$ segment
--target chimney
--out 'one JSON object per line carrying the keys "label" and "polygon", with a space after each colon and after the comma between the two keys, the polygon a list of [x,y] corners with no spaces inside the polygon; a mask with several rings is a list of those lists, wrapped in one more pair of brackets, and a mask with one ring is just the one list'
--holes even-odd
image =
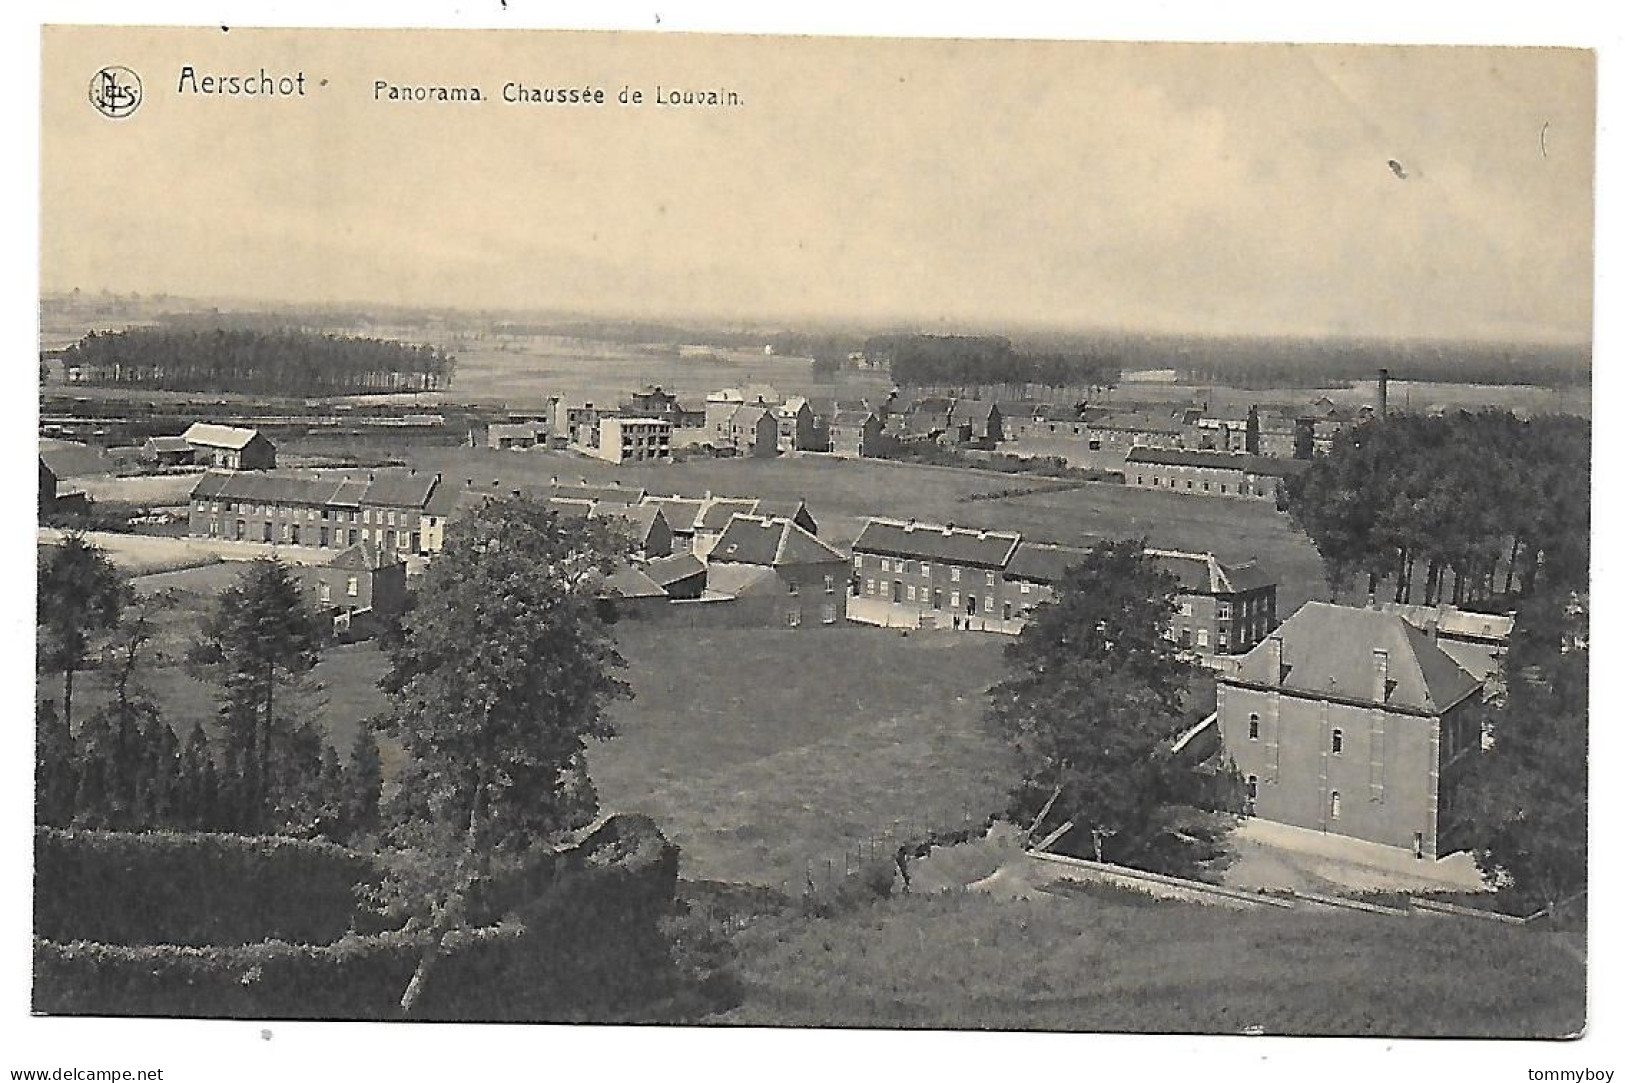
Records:
{"label": "chimney", "polygon": [[1279,632],[1273,632],[1265,638],[1263,643],[1266,662],[1265,680],[1272,685],[1280,685],[1284,678],[1283,655],[1283,640]]}
{"label": "chimney", "polygon": [[556,475],[551,475],[550,480],[550,485],[557,486],[559,483],[559,477]]}
{"label": "chimney", "polygon": [[916,521],[913,517],[907,520],[905,527],[905,532],[912,533],[916,528]]}
{"label": "chimney", "polygon": [[1389,369],[1379,367],[1377,384],[1378,404],[1378,417],[1386,419],[1388,411],[1388,391]]}
{"label": "chimney", "polygon": [[1387,702],[1389,694],[1389,659],[1387,650],[1379,648],[1372,648],[1373,672],[1372,699],[1379,704],[1383,704]]}
{"label": "chimney", "polygon": [[942,529],[942,534],[945,536],[950,536],[954,530],[954,526],[951,522],[944,525]]}
{"label": "chimney", "polygon": [[474,483],[472,478],[465,478],[465,487],[472,488]]}

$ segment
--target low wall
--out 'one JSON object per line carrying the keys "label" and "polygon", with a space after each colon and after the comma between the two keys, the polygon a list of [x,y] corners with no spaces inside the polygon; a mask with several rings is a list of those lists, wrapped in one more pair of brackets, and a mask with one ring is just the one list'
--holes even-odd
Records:
{"label": "low wall", "polygon": [[1196,881],[1073,857],[1036,851],[1027,851],[1031,859],[1065,865],[1071,872],[1070,878],[1142,891],[1155,896],[1206,905],[1216,905],[1234,908],[1259,906],[1292,909],[1294,905],[1289,901],[1218,886]]}

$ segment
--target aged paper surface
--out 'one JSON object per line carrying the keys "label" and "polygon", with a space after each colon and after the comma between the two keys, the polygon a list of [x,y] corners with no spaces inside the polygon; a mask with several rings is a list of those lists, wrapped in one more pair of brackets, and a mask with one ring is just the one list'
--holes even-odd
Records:
{"label": "aged paper surface", "polygon": [[[1113,42],[468,29],[47,26],[39,28],[39,438],[64,500],[131,512],[122,522],[41,517],[40,549],[88,523],[142,593],[174,588],[188,617],[154,651],[185,651],[235,570],[269,553],[339,617],[299,710],[344,759],[367,718],[390,711],[391,632],[367,632],[387,564],[418,599],[452,524],[510,493],[645,531],[614,595],[661,615],[616,620],[634,699],[610,712],[620,734],[585,754],[600,813],[643,813],[680,851],[673,956],[727,979],[642,1001],[587,966],[598,1000],[555,999],[530,1013],[429,1002],[434,1019],[717,1025],[631,1033],[641,1058],[699,1047],[705,1064],[746,1054],[830,1070],[875,1040],[816,1027],[1080,1030],[1068,1050],[1127,1070],[1138,1049],[1254,1073],[1261,1062],[1214,1035],[1548,1038],[1593,1031],[1580,1045],[1454,1046],[1487,1071],[1611,1070],[1584,972],[1602,960],[1584,925],[1519,943],[1490,919],[1416,915],[1408,901],[1467,903],[1483,882],[1450,818],[1454,745],[1410,756],[1395,710],[1433,719],[1435,743],[1457,741],[1456,701],[1493,697],[1495,680],[1439,645],[1451,617],[1353,645],[1359,667],[1396,666],[1375,714],[1314,730],[1325,763],[1293,794],[1291,742],[1232,751],[1251,815],[1222,860],[1159,887],[1111,859],[1112,830],[1055,835],[1063,876],[1013,841],[1049,812],[1008,800],[1021,769],[982,716],[1037,591],[1058,591],[1059,567],[1104,538],[1129,538],[1224,585],[1178,595],[1172,640],[1203,663],[1213,733],[1245,746],[1242,699],[1279,625],[1292,652],[1357,635],[1325,614],[1397,601],[1514,611],[1511,566],[1438,580],[1422,560],[1415,595],[1339,572],[1286,503],[1290,477],[1367,422],[1495,410],[1534,424],[1592,416],[1597,55],[1585,49]],[[50,1016],[224,1015],[239,1022],[174,1024],[196,1047],[183,1059],[136,1021],[32,1020],[40,1067],[256,1071],[314,1062],[284,1049],[330,1020],[391,1018],[368,1000],[279,991],[278,960],[242,955],[235,1010],[163,983],[108,996],[118,950],[92,968],[56,941],[105,939],[33,917],[35,988],[18,1005]],[[403,1073],[467,1063],[439,1029],[402,1022],[356,1025],[313,1050],[360,1070],[358,1049]],[[378,833],[89,812],[82,773],[60,827],[294,835],[388,850]],[[151,696],[178,736],[217,725],[219,687],[172,655],[150,663]],[[996,1056],[999,1038],[885,1035],[884,1067]],[[472,1033],[514,1057],[561,1032],[572,1053],[623,1032],[488,1027]],[[364,338],[423,352],[343,376]],[[846,908],[879,856],[889,899],[855,917]],[[1435,921],[1460,970],[1416,974]],[[398,730],[383,737],[385,805],[405,775]],[[61,675],[44,666],[36,706],[59,712]],[[101,674],[85,675],[78,711],[111,700]],[[1008,1037],[1051,1071],[1054,1039]],[[1347,1045],[1271,1041],[1272,1060]],[[77,1043],[116,1025],[130,1053]],[[1347,731],[1360,789],[1335,780]],[[1344,702],[1332,661],[1315,710]],[[922,361],[919,341],[970,343]],[[1425,1051],[1401,1075],[1443,1071]],[[1009,536],[994,564],[970,550]]]}

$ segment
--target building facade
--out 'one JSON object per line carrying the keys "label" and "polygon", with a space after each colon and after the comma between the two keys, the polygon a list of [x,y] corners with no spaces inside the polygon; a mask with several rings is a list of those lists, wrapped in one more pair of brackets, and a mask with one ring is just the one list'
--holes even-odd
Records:
{"label": "building facade", "polygon": [[672,425],[668,420],[619,416],[606,416],[599,419],[597,444],[589,450],[598,457],[613,463],[658,463],[671,461]]}
{"label": "building facade", "polygon": [[284,474],[211,471],[200,477],[191,494],[188,525],[191,536],[340,550],[359,545],[394,554],[429,554],[431,541],[424,532],[423,515],[440,483],[440,475],[409,473],[373,475],[366,479],[319,479]]}
{"label": "building facade", "polygon": [[1285,502],[1285,480],[1309,466],[1303,460],[1275,458],[1252,454],[1148,447],[1134,447],[1127,453],[1124,466],[1125,484],[1131,487],[1162,490],[1188,495],[1242,499],[1270,500],[1280,506]]}
{"label": "building facade", "polygon": [[726,582],[730,566],[737,569],[756,568],[770,570],[778,583],[778,625],[787,628],[813,628],[843,623],[847,616],[847,557],[788,520],[734,514],[707,558],[707,565]]}
{"label": "building facade", "polygon": [[257,430],[199,422],[191,425],[181,438],[194,449],[194,462],[216,468],[230,470],[273,470],[276,462],[275,445]]}
{"label": "building facade", "polygon": [[1428,634],[1391,613],[1310,601],[1243,658],[1235,672],[1219,676],[1217,714],[1223,746],[1245,781],[1251,814],[1263,819],[1404,849],[1421,858],[1436,858],[1461,847],[1454,812],[1455,792],[1471,758],[1480,752],[1483,721],[1481,684],[1443,652]]}

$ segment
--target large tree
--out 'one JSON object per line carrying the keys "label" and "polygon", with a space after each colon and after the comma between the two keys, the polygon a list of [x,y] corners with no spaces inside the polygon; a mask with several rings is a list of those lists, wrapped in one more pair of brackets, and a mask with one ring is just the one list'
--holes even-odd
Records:
{"label": "large tree", "polygon": [[190,661],[219,680],[222,692],[219,713],[242,773],[238,829],[251,832],[273,828],[278,797],[278,753],[282,740],[296,728],[277,712],[278,692],[314,667],[325,635],[321,621],[308,605],[288,568],[277,560],[264,558],[253,561],[233,585],[221,592],[189,654]]}
{"label": "large tree", "polygon": [[605,708],[630,690],[614,673],[623,663],[594,601],[603,578],[626,553],[626,543],[601,522],[558,516],[543,502],[519,498],[489,503],[448,530],[443,551],[426,573],[411,625],[393,648],[383,685],[391,704],[377,727],[399,744],[407,758],[390,803],[397,870],[385,887],[392,901],[407,908],[416,927],[430,930],[430,944],[402,999],[403,1010],[412,1012],[446,933],[463,923],[472,886],[537,844],[548,844],[596,814],[596,799],[584,770],[585,741],[612,735]]}
{"label": "large tree", "polygon": [[117,627],[125,595],[125,579],[101,549],[75,533],[42,551],[38,567],[36,666],[41,673],[62,673],[62,723],[72,732],[74,677],[84,667],[92,643]]}
{"label": "large tree", "polygon": [[1473,845],[1480,867],[1490,872],[1501,888],[1530,907],[1551,906],[1583,889],[1587,881],[1587,788],[1589,663],[1584,612],[1573,600],[1544,597],[1521,613],[1507,656],[1507,694],[1492,719],[1492,745],[1486,753],[1474,761],[1457,794],[1455,813]]}
{"label": "large tree", "polygon": [[[1202,803],[1221,809],[1227,802],[1215,799],[1222,789],[1198,780],[1169,750],[1174,739],[1190,722],[1188,695],[1196,668],[1165,633],[1176,605],[1177,582],[1146,555],[1142,538],[1100,543],[1063,576],[1053,600],[1038,607],[1019,637],[1005,649],[1011,675],[990,690],[990,718],[1017,751],[1023,777],[1013,797],[1014,814],[1051,823],[1072,822],[1071,847],[1104,859],[1124,863],[1153,863],[1186,873],[1170,840]],[[1212,831],[1190,833],[1210,843]]]}

